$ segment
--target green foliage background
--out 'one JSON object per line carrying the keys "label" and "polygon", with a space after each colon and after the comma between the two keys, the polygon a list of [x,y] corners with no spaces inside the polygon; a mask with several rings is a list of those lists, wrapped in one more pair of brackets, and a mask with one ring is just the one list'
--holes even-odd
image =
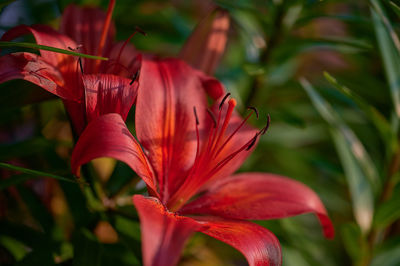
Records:
{"label": "green foliage background", "polygon": [[[213,2],[228,10],[232,19],[228,48],[215,74],[238,101],[240,110],[245,112],[247,105],[257,106],[264,118],[268,112],[273,118],[269,133],[261,138],[257,149],[240,170],[276,173],[294,178],[310,186],[322,199],[333,221],[337,234],[333,241],[324,239],[315,216],[307,215],[275,221],[258,222],[277,235],[283,247],[283,265],[400,265],[400,207],[399,180],[400,150],[398,140],[400,109],[400,48],[398,38],[400,15],[400,1],[312,0],[222,0]],[[95,177],[90,186],[75,182],[70,173],[69,158],[73,143],[69,135],[68,121],[61,102],[33,85],[23,81],[11,81],[0,85],[0,161],[40,171],[10,171],[10,165],[2,164],[0,174],[0,265],[141,265],[140,228],[136,212],[130,201],[130,194],[144,192],[137,176],[126,166],[118,162],[109,179],[102,178],[96,165],[87,167],[86,171]],[[126,40],[138,25],[147,33],[146,37],[136,35],[131,42],[140,50],[165,56],[176,56],[194,27],[206,13],[208,5],[203,1],[175,1],[137,0],[133,1],[117,1],[113,17],[117,27],[117,40]],[[108,1],[19,0],[1,2],[0,29],[4,31],[21,23],[29,24],[40,23],[56,27],[63,9],[70,3],[107,7]],[[202,235],[196,235],[189,241],[181,260],[180,265],[247,265],[241,254],[224,244]],[[264,120],[250,122],[261,128]],[[133,110],[127,123],[133,127]],[[28,37],[20,41],[34,41]]]}

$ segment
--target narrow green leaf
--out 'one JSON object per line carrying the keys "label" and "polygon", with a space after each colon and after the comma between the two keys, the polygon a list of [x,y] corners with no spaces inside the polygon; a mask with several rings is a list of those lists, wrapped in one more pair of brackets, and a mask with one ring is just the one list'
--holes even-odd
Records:
{"label": "narrow green leaf", "polygon": [[391,6],[393,11],[400,17],[400,7],[392,1],[389,2],[389,3]]}
{"label": "narrow green leaf", "polygon": [[333,129],[331,131],[340,160],[344,168],[345,173],[351,194],[355,218],[358,224],[364,233],[368,231],[371,225],[373,216],[374,206],[373,195],[371,187],[367,181],[362,169],[357,162],[351,149],[342,133],[338,129]]}
{"label": "narrow green leaf", "polygon": [[91,59],[102,60],[108,60],[108,58],[97,56],[80,53],[69,50],[62,49],[49,46],[34,44],[36,43],[16,42],[12,42],[0,41],[0,47],[17,47],[28,48],[38,50],[42,50],[51,51],[59,53],[65,54],[82,57]]}
{"label": "narrow green leaf", "polygon": [[379,250],[375,255],[370,265],[371,266],[396,266],[400,265],[400,239],[396,238],[386,242]]}
{"label": "narrow green leaf", "polygon": [[[397,147],[397,140],[393,133],[392,134],[392,129],[391,125],[387,119],[373,106],[368,103],[361,97],[355,93],[345,86],[341,84],[332,76],[328,72],[324,72],[324,75],[327,81],[343,94],[353,101],[365,114],[368,119],[372,122],[379,132],[383,141],[387,144],[387,146],[393,149]],[[369,161],[365,163],[370,163]]]}
{"label": "narrow green leaf", "polygon": [[377,227],[381,228],[385,228],[389,225],[395,221],[400,218],[400,210],[399,205],[400,199],[400,195],[397,190],[397,194],[395,191],[390,199],[379,206],[374,217],[374,225]]}
{"label": "narrow green leaf", "polygon": [[374,196],[372,188],[374,188],[375,192],[379,191],[380,184],[380,180],[375,167],[364,147],[352,130],[344,123],[329,103],[323,99],[307,80],[301,78],[300,82],[312,101],[315,107],[323,118],[329,123],[332,128],[332,134],[337,150],[343,166],[351,194],[354,214],[357,222],[364,233],[368,231],[371,226],[374,208]]}
{"label": "narrow green leaf", "polygon": [[375,30],[377,39],[383,62],[385,68],[385,72],[388,80],[391,92],[393,104],[398,118],[400,118],[400,41],[390,22],[383,9],[382,6],[378,0],[371,0],[373,8],[371,11]]}
{"label": "narrow green leaf", "polygon": [[69,178],[64,177],[52,174],[34,170],[29,169],[13,165],[6,163],[0,162],[0,168],[3,168],[16,171],[27,174],[32,175],[32,178],[41,178],[43,177],[56,179],[62,181],[76,183],[83,184],[87,185],[87,183],[83,181],[77,179]]}

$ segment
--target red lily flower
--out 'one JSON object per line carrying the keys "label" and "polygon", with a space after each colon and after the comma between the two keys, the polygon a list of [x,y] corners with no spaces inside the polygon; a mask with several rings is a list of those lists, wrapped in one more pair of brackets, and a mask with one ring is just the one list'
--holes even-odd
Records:
{"label": "red lily flower", "polygon": [[150,197],[135,195],[132,200],[138,211],[142,228],[142,246],[144,265],[175,265],[186,240],[194,231],[199,231],[231,245],[243,253],[250,265],[281,265],[281,251],[279,243],[275,236],[265,228],[247,221],[281,218],[307,213],[315,213],[322,224],[326,237],[333,237],[334,231],[325,209],[318,197],[311,189],[296,181],[273,174],[261,173],[244,173],[231,176],[255,147],[258,137],[264,133],[267,127],[257,130],[246,124],[247,119],[256,112],[255,108],[243,121],[234,111],[235,100],[225,98],[209,109],[201,80],[191,67],[176,58],[159,61],[143,60],[142,71],[154,74],[152,78],[141,76],[139,81],[143,89],[138,90],[136,114],[136,131],[139,142],[131,135],[124,122],[118,114],[108,114],[97,118],[90,123],[81,136],[73,152],[71,163],[73,172],[78,175],[80,166],[98,157],[111,157],[126,163],[142,178],[147,185]]}
{"label": "red lily flower", "polygon": [[109,57],[108,61],[85,59],[81,60],[73,56],[64,54],[41,50],[40,55],[24,52],[10,54],[0,57],[0,82],[16,79],[25,79],[62,98],[73,125],[75,132],[79,135],[90,120],[98,115],[113,112],[119,113],[125,119],[136,97],[138,83],[136,78],[141,61],[141,57],[133,47],[124,42],[114,43],[115,28],[111,20],[112,11],[116,0],[112,0],[106,13],[96,8],[79,8],[72,5],[66,8],[62,17],[61,26],[59,33],[46,25],[18,26],[10,30],[3,35],[1,40],[11,40],[24,34],[32,33],[38,44],[65,49],[72,49],[81,52],[100,56]]}

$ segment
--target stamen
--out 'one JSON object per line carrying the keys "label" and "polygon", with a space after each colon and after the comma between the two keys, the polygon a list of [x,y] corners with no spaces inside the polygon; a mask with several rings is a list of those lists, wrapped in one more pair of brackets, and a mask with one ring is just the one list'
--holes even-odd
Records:
{"label": "stamen", "polygon": [[246,149],[246,151],[250,150],[252,148],[256,142],[258,135],[257,133],[253,138],[250,143]]}
{"label": "stamen", "polygon": [[135,30],[145,36],[147,36],[147,33],[140,28],[141,27],[136,26],[135,29]]}
{"label": "stamen", "polygon": [[199,125],[200,124],[199,121],[196,109],[195,105],[193,108],[193,109],[196,122],[196,125]]}
{"label": "stamen", "polygon": [[214,126],[215,129],[217,125],[217,121],[214,115],[211,110],[207,108],[207,110],[206,108],[207,112],[211,118],[213,122]]}
{"label": "stamen", "polygon": [[[216,158],[227,144],[240,129],[248,120],[252,115],[253,113],[252,111],[251,113],[247,115],[247,116],[240,124],[231,134],[220,147],[218,151],[215,155],[214,158]],[[248,108],[251,109],[256,113],[256,115],[258,114],[255,108],[255,106],[253,110],[253,108]]]}
{"label": "stamen", "polygon": [[222,100],[219,106],[220,111],[222,107],[227,98],[231,95],[231,93],[227,93]]}
{"label": "stamen", "polygon": [[84,72],[81,58],[79,57],[78,61],[81,71],[82,75],[84,75]]}
{"label": "stamen", "polygon": [[135,81],[139,80],[138,79],[140,74],[140,70],[139,68],[135,74],[134,74],[130,83],[131,86]]}
{"label": "stamen", "polygon": [[257,119],[259,118],[259,113],[256,107],[250,106],[246,108],[252,110],[255,112]]}
{"label": "stamen", "polygon": [[263,135],[266,133],[269,128],[271,120],[269,113],[267,116],[267,123],[265,127],[260,131],[260,134]]}

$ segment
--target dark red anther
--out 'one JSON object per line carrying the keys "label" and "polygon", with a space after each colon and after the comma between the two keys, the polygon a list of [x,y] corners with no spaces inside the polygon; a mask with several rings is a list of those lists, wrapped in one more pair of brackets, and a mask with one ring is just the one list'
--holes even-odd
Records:
{"label": "dark red anther", "polygon": [[264,135],[267,131],[270,125],[271,119],[269,113],[267,116],[267,123],[266,125],[260,132],[261,135]]}
{"label": "dark red anther", "polygon": [[196,108],[197,107],[193,106],[193,110],[196,121],[196,125],[199,125],[199,121]]}
{"label": "dark red anther", "polygon": [[214,126],[215,129],[217,125],[217,121],[214,115],[211,110],[207,108],[207,112],[211,118],[213,122]]}
{"label": "dark red anther", "polygon": [[250,150],[252,148],[256,142],[258,135],[257,133],[253,138],[250,143],[246,149],[246,151]]}
{"label": "dark red anther", "polygon": [[135,74],[134,74],[130,83],[131,86],[135,81],[139,80],[138,79],[140,74],[140,70],[139,68]]}
{"label": "dark red anther", "polygon": [[255,112],[257,119],[259,118],[259,113],[256,107],[250,106],[246,108],[252,110]]}
{"label": "dark red anther", "polygon": [[135,28],[135,32],[136,31],[140,33],[145,36],[147,36],[147,33],[140,28],[141,27],[136,26]]}
{"label": "dark red anther", "polygon": [[231,95],[231,93],[227,93],[222,100],[219,106],[219,110],[221,110],[222,107],[227,98]]}
{"label": "dark red anther", "polygon": [[82,75],[84,74],[84,72],[81,58],[78,59],[78,60]]}

